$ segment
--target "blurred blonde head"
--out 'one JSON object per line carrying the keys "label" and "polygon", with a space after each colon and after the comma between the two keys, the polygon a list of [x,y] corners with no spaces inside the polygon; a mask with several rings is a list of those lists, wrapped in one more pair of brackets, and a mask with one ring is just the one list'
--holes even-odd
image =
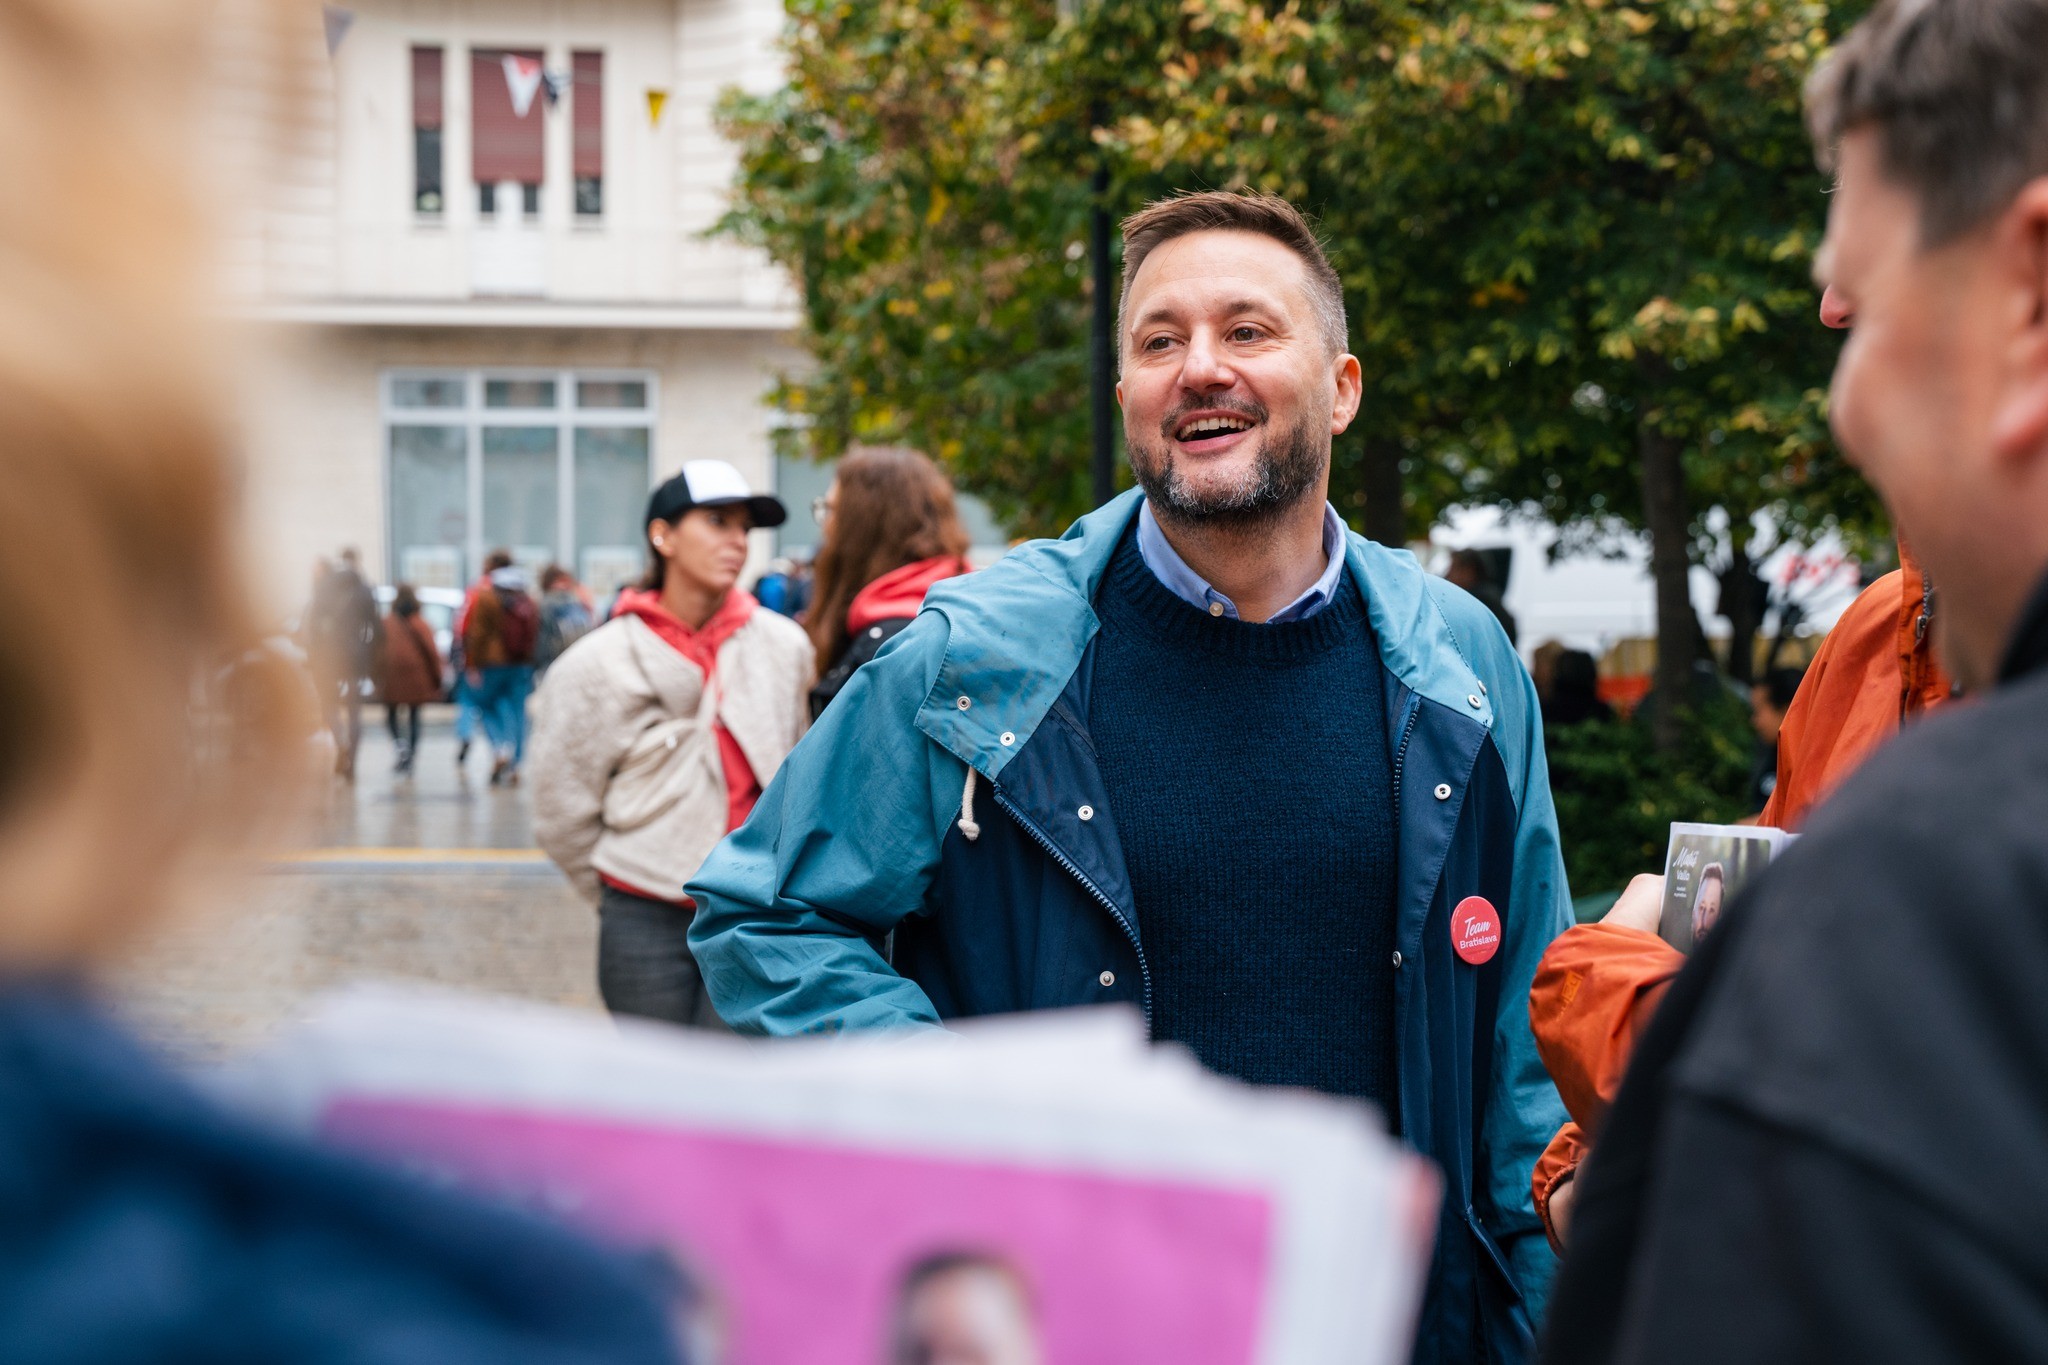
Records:
{"label": "blurred blonde head", "polygon": [[0,972],[71,968],[102,953],[168,903],[175,876],[227,832],[246,833],[255,814],[273,809],[299,707],[273,670],[243,681],[242,732],[228,744],[207,743],[206,681],[258,639],[235,546],[232,482],[201,299],[205,265],[195,204],[196,99],[205,65],[204,26],[217,8],[184,0],[11,0],[0,8],[0,182],[13,188],[0,198]]}

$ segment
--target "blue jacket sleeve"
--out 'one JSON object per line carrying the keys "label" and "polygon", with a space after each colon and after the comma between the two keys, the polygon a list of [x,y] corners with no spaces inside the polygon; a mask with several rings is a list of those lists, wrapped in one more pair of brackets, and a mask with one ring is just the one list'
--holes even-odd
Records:
{"label": "blue jacket sleeve", "polygon": [[1497,622],[1478,603],[1465,599],[1469,612],[1445,604],[1476,671],[1486,684],[1494,712],[1493,738],[1507,769],[1517,808],[1511,900],[1503,923],[1503,957],[1494,1038],[1492,1082],[1479,1157],[1489,1228],[1510,1263],[1533,1322],[1540,1326],[1556,1261],[1533,1205],[1530,1174],[1537,1159],[1568,1116],[1535,1047],[1529,1014],[1529,993],[1539,960],[1550,943],[1574,922],[1548,774],[1539,703],[1534,684]]}
{"label": "blue jacket sleeve", "polygon": [[939,1018],[921,988],[891,970],[879,946],[901,917],[921,910],[938,863],[941,834],[966,770],[914,727],[916,712],[936,676],[946,641],[945,618],[927,611],[857,672],[785,761],[745,824],[717,846],[685,889],[698,906],[688,937],[717,1013],[741,1033],[781,1035],[873,1028],[936,1026]]}

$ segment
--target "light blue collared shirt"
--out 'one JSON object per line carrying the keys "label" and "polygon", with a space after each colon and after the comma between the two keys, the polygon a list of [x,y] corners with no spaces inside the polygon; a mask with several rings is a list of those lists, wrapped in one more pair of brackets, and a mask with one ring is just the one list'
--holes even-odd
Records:
{"label": "light blue collared shirt", "polygon": [[[1208,615],[1241,619],[1236,605],[1197,574],[1182,558],[1165,537],[1147,501],[1141,505],[1136,536],[1140,556],[1157,579],[1175,595]],[[1321,577],[1296,599],[1270,618],[1266,624],[1280,624],[1306,619],[1322,609],[1334,598],[1344,565],[1344,524],[1327,501],[1323,526],[1323,547],[1328,561]]]}

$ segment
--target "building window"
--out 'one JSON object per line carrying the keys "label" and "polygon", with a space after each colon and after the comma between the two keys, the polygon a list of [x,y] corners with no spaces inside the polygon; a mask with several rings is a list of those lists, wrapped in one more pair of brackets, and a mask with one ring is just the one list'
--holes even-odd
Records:
{"label": "building window", "polygon": [[474,577],[489,550],[504,547],[535,576],[548,563],[561,562],[602,597],[637,579],[644,568],[644,512],[653,474],[654,379],[642,373],[401,371],[386,374],[383,389],[389,480],[390,578],[423,586],[460,587]]}
{"label": "building window", "polygon": [[479,191],[479,214],[490,218],[502,209],[510,213],[511,205],[500,203],[499,186],[514,182],[521,187],[521,208],[526,216],[538,215],[540,187],[543,182],[545,103],[539,92],[543,78],[540,52],[475,49],[471,53],[472,178]]}
{"label": "building window", "polygon": [[416,212],[425,215],[438,215],[443,212],[443,50],[439,47],[412,47],[413,144],[415,177],[414,200]]}
{"label": "building window", "polygon": [[573,164],[575,212],[580,217],[596,217],[603,213],[603,54],[598,52],[574,52],[572,56],[572,74]]}

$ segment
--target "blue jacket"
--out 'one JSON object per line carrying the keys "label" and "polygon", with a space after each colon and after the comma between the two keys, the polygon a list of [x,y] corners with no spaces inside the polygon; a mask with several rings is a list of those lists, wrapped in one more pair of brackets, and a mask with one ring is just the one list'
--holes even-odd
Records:
{"label": "blue jacket", "polygon": [[[929,1025],[954,1017],[1111,1002],[1150,1007],[1151,980],[1115,824],[1087,731],[1097,584],[1141,497],[1133,491],[1082,519],[1060,540],[1027,543],[987,570],[934,587],[918,619],[857,673],[772,780],[749,821],[719,846],[687,888],[699,907],[689,937],[720,1015],[740,1030],[772,1034]],[[1381,648],[1399,827],[1396,952],[1400,1135],[1444,1170],[1447,1199],[1415,1357],[1420,1361],[1524,1360],[1554,1262],[1530,1201],[1530,1167],[1566,1115],[1534,1049],[1525,1002],[1540,953],[1571,920],[1533,685],[1489,611],[1451,584],[1424,574],[1411,556],[1351,536],[1346,554]],[[1482,968],[1451,951],[1450,912],[1472,895],[1487,897],[1503,916],[1502,947]],[[1171,679],[1161,679],[1161,704],[1172,705]]]}
{"label": "blue jacket", "polygon": [[674,1280],[530,1217],[267,1130],[222,1111],[167,1073],[66,986],[9,979],[0,983],[0,1360],[19,1365],[61,1361],[77,1365],[212,1365],[260,1361],[318,1365],[682,1365],[667,1311]]}

